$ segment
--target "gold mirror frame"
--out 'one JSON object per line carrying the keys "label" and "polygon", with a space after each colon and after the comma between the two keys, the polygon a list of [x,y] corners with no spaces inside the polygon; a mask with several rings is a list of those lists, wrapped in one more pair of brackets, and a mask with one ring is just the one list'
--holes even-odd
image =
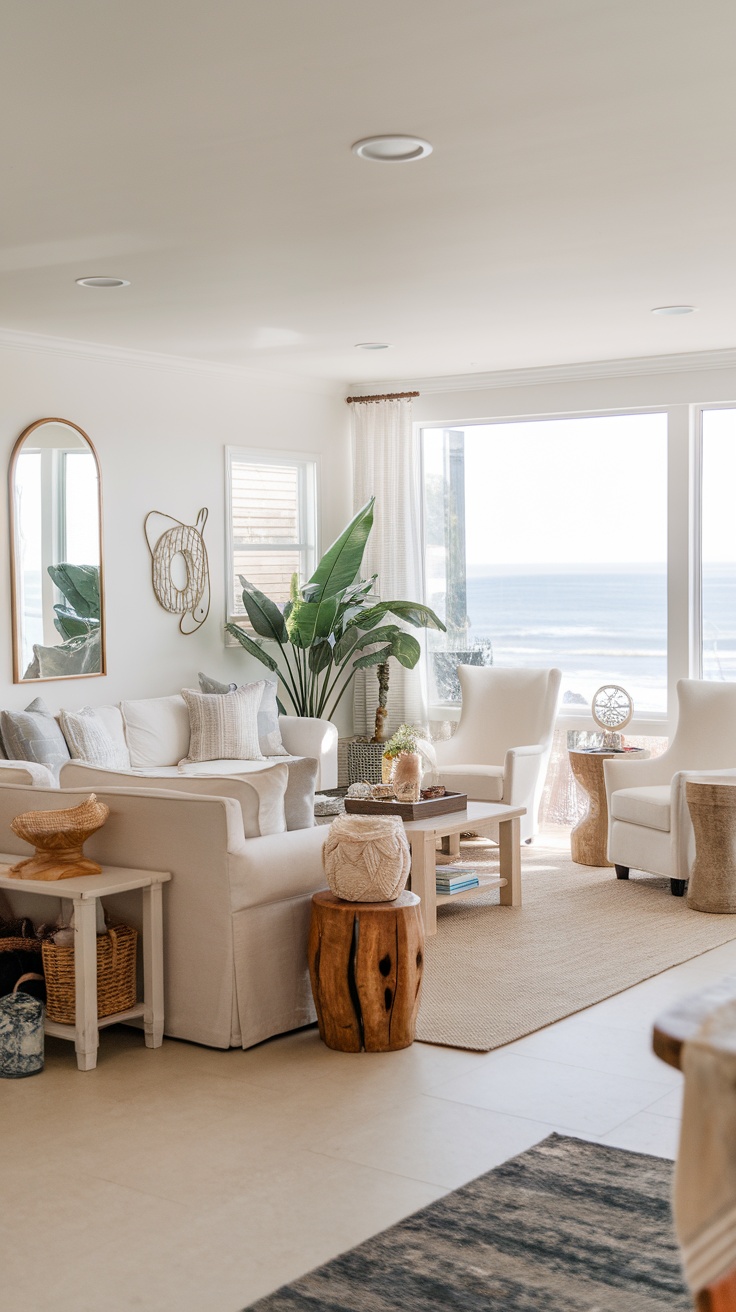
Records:
{"label": "gold mirror frame", "polygon": [[[57,417],[47,417],[38,420],[27,426],[19,436],[12,450],[9,466],[9,516],[13,676],[14,684],[29,684],[101,677],[107,674],[106,649],[106,612],[104,582],[104,563],[101,466],[97,452],[90,438],[81,427],[69,420]],[[97,473],[98,492],[99,578],[100,602],[100,670],[93,673],[59,675],[29,679],[23,677],[21,654],[22,635],[20,627],[18,573],[19,565],[16,549],[15,476],[18,459],[26,440],[37,428],[48,424],[63,425],[76,431],[87,445],[94,459]]]}

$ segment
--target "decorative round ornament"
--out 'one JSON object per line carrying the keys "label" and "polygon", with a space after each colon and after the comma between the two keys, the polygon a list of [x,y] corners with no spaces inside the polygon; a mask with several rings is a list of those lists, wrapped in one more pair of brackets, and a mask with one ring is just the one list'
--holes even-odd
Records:
{"label": "decorative round ornament", "polygon": [[355,815],[338,816],[332,825],[323,848],[323,863],[328,886],[337,897],[350,902],[372,902],[393,901],[403,892],[408,878],[411,862],[409,845],[401,818],[389,816],[383,817]]}
{"label": "decorative round ornament", "polygon": [[594,695],[591,707],[592,716],[596,724],[604,731],[622,730],[629,724],[633,716],[634,710],[633,700],[627,691],[619,685],[610,684],[600,687]]}

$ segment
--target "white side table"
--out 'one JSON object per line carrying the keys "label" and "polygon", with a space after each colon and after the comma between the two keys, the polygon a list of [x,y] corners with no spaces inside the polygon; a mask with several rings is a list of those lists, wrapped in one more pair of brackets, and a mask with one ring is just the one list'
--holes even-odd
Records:
{"label": "white side table", "polygon": [[[9,868],[23,858],[0,853],[0,889],[73,901],[75,938],[75,1025],[69,1025],[46,1020],[45,1031],[52,1036],[75,1041],[78,1069],[89,1070],[96,1067],[100,1028],[136,1018],[143,1018],[146,1047],[159,1048],[163,1041],[164,1014],[162,885],[171,879],[171,873],[104,867],[100,875],[81,876],[55,881],[23,880],[10,875]],[[99,1019],[97,1013],[96,899],[137,889],[141,889],[142,901],[143,1001],[130,1009]]]}

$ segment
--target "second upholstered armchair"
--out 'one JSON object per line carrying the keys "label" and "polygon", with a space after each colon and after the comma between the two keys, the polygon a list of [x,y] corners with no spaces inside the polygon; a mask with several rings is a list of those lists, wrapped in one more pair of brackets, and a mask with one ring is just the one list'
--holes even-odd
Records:
{"label": "second upholstered armchair", "polygon": [[435,743],[439,781],[449,789],[466,793],[471,800],[526,807],[527,813],[521,820],[521,840],[529,841],[536,831],[539,806],[552,744],[561,677],[560,669],[514,669],[490,667],[458,666],[462,698],[461,717],[455,734],[449,741]]}

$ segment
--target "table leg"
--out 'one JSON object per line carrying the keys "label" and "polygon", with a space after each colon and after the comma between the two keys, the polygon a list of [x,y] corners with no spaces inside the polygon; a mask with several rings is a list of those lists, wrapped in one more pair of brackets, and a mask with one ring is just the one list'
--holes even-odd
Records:
{"label": "table leg", "polygon": [[163,932],[162,883],[153,883],[143,890],[143,942],[144,1020],[145,1042],[147,1047],[156,1048],[162,1046],[164,1025]]}
{"label": "table leg", "polygon": [[501,905],[522,906],[520,836],[520,820],[518,816],[499,822],[499,840],[500,876],[508,881],[500,890],[500,901]]}
{"label": "table leg", "polygon": [[441,848],[443,855],[447,855],[454,858],[460,855],[460,834],[456,833],[442,837],[441,842]]}
{"label": "table leg", "polygon": [[437,933],[436,876],[436,839],[432,833],[417,832],[409,835],[411,850],[411,890],[419,896],[426,937]]}
{"label": "table leg", "polygon": [[96,905],[95,899],[74,898],[75,1015],[75,1045],[78,1067],[81,1071],[95,1069],[97,1062],[97,1051],[99,1044],[99,1034],[97,1010],[97,960]]}

